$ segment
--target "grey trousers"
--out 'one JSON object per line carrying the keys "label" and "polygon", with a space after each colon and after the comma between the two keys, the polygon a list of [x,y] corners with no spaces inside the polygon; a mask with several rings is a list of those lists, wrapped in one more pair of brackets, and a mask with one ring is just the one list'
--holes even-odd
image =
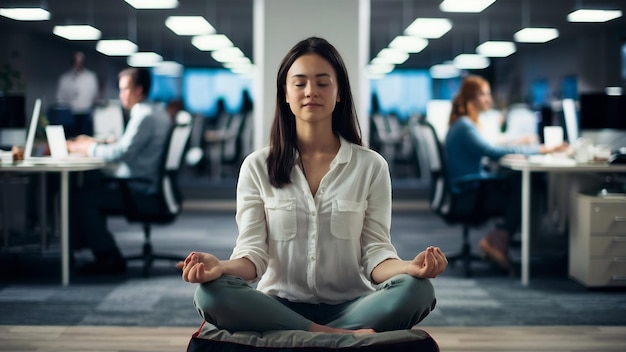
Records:
{"label": "grey trousers", "polygon": [[315,304],[291,302],[281,298],[267,295],[257,290],[244,280],[231,276],[224,276],[214,281],[199,285],[195,293],[194,304],[203,319],[219,328],[232,332],[241,331],[262,332],[276,330],[308,330],[312,322],[337,328],[350,329],[371,328],[378,332],[405,329],[409,329],[421,321],[434,309],[436,302],[433,286],[428,279],[418,279],[402,273],[378,285],[374,292],[341,304]]}

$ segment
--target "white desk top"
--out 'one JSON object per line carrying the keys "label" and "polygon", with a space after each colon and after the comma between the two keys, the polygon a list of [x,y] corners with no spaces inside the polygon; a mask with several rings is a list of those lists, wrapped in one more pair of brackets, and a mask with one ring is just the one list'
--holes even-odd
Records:
{"label": "white desk top", "polygon": [[79,161],[75,160],[69,161],[58,160],[58,162],[53,162],[49,161],[44,163],[40,163],[35,161],[20,161],[12,163],[0,163],[0,172],[51,172],[74,171],[85,171],[102,168],[107,164],[101,159],[86,158]]}
{"label": "white desk top", "polygon": [[526,170],[530,171],[571,172],[626,172],[626,164],[609,164],[606,162],[596,162],[580,163],[573,159],[568,158],[541,156],[531,156],[530,158],[514,157],[504,157],[500,159],[499,165],[515,170],[522,171]]}

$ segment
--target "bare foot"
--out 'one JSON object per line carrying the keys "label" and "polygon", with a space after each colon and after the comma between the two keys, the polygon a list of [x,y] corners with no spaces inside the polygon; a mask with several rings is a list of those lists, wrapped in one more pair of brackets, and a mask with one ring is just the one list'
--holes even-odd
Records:
{"label": "bare foot", "polygon": [[314,332],[322,332],[340,334],[359,334],[376,333],[376,331],[372,329],[361,329],[353,330],[334,328],[314,323],[312,323],[309,328],[309,331]]}

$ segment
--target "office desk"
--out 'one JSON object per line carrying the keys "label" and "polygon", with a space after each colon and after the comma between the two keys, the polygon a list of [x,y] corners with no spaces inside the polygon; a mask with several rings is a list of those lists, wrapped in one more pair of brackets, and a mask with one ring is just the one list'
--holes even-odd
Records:
{"label": "office desk", "polygon": [[530,237],[530,214],[531,172],[537,172],[573,174],[588,173],[603,173],[626,172],[626,165],[610,165],[606,163],[566,163],[557,159],[553,160],[552,162],[548,159],[542,162],[532,162],[527,159],[503,157],[500,161],[500,165],[507,168],[522,172],[522,208],[521,231],[521,279],[522,285],[527,286],[529,281]]}
{"label": "office desk", "polygon": [[61,257],[61,265],[62,285],[66,287],[69,283],[69,217],[69,172],[78,172],[99,169],[105,166],[105,161],[94,159],[86,159],[79,162],[74,160],[70,162],[59,161],[59,163],[40,163],[25,161],[13,164],[0,164],[0,172],[40,173],[59,173],[61,177],[60,184],[60,203],[61,209],[60,213]]}

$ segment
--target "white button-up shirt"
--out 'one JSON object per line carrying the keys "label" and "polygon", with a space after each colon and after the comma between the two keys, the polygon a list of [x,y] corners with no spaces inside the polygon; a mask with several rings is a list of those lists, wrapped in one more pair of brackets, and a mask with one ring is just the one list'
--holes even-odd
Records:
{"label": "white button-up shirt", "polygon": [[391,184],[387,162],[376,152],[348,142],[342,138],[340,149],[331,164],[329,172],[324,176],[314,197],[300,168],[296,165],[291,172],[291,183],[281,188],[274,188],[269,181],[266,160],[269,150],[268,146],[253,153],[243,161],[237,187],[237,211],[236,218],[239,234],[231,259],[246,257],[254,263],[259,281],[257,287],[261,291],[293,301],[313,303],[335,303],[344,302],[370,292],[374,289],[369,277],[373,269],[384,260],[399,257],[390,239],[391,203]]}
{"label": "white button-up shirt", "polygon": [[59,81],[57,92],[57,101],[69,104],[72,112],[76,114],[89,113],[93,106],[98,94],[98,83],[96,74],[88,69],[76,70],[72,69],[62,75]]}

